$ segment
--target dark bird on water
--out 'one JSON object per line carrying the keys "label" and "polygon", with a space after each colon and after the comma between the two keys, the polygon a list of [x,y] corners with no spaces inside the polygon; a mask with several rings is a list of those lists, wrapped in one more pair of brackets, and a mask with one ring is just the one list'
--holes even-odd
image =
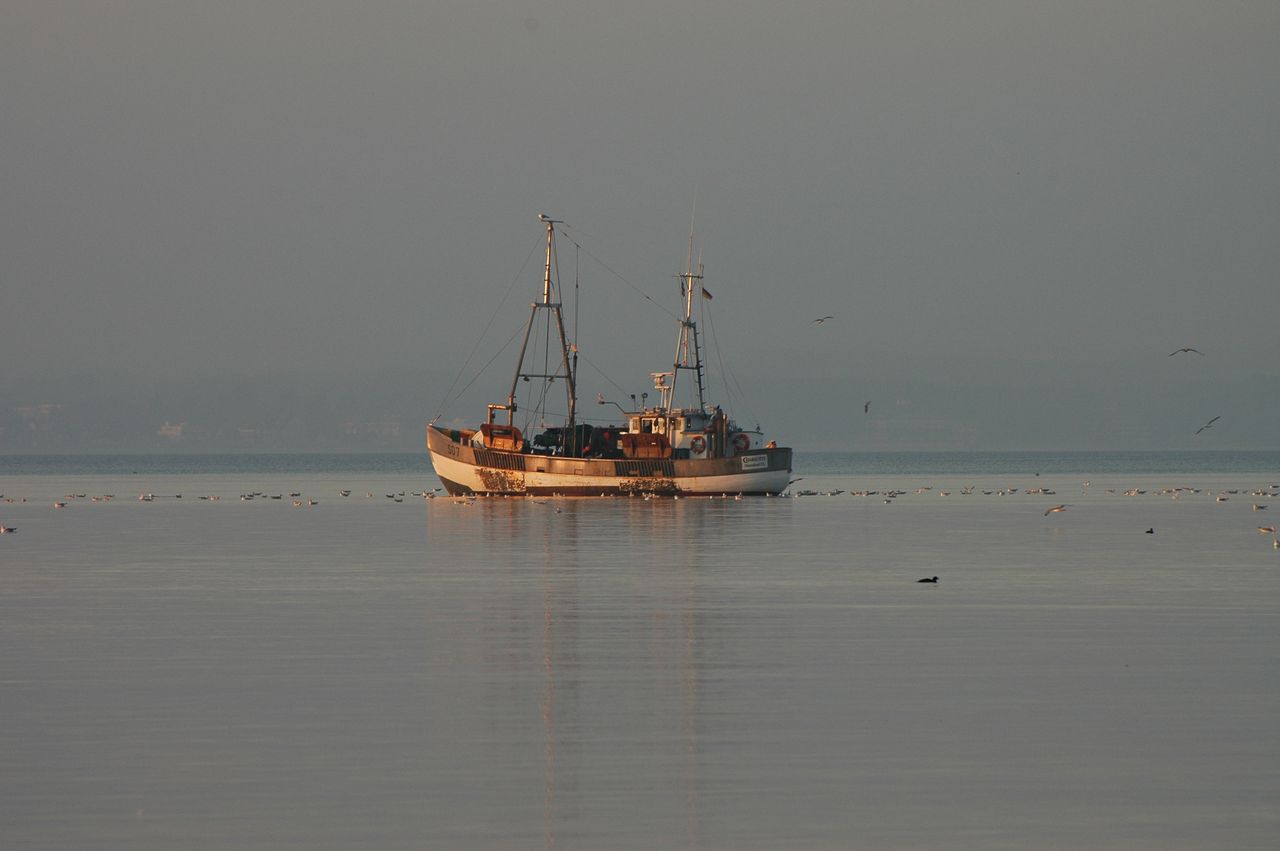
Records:
{"label": "dark bird on water", "polygon": [[1145,534],[1154,534],[1154,529],[1153,527],[1146,530]]}
{"label": "dark bird on water", "polygon": [[939,577],[935,576],[931,578],[924,578],[917,580],[917,583],[923,583],[938,584],[938,578]]}
{"label": "dark bird on water", "polygon": [[864,405],[864,414],[869,412],[870,401],[867,401]]}
{"label": "dark bird on water", "polygon": [[1203,356],[1203,353],[1196,349],[1192,347],[1183,347],[1171,353],[1167,356],[1171,357],[1179,353],[1195,353],[1199,355]]}
{"label": "dark bird on water", "polygon": [[1216,421],[1220,419],[1220,416],[1216,416],[1211,419],[1204,425],[1199,428],[1195,433],[1195,435],[1198,435],[1205,430],[1211,427]]}

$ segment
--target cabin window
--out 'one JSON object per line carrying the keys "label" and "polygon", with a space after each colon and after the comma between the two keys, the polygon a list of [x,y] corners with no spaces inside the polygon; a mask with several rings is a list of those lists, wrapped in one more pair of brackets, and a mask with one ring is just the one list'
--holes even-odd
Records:
{"label": "cabin window", "polygon": [[653,432],[653,419],[644,419],[641,423],[641,432],[647,434]]}

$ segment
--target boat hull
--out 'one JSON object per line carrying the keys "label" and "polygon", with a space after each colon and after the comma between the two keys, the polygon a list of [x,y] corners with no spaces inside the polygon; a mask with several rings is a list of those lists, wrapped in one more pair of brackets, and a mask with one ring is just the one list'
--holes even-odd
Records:
{"label": "boat hull", "polygon": [[790,481],[792,453],[790,448],[755,449],[729,458],[707,459],[605,459],[556,457],[476,448],[457,431],[427,426],[427,447],[435,470],[449,494],[604,496],[647,494],[674,495],[777,494],[785,490]]}

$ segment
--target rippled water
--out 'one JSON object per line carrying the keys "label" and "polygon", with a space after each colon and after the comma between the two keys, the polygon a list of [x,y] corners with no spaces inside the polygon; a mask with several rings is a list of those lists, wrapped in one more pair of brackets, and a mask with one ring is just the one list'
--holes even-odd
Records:
{"label": "rippled water", "polygon": [[[17,473],[0,476],[0,522],[20,530],[0,538],[0,833],[12,848],[418,848],[1271,847],[1280,828],[1280,553],[1256,526],[1274,525],[1280,502],[1249,495],[1276,482],[1275,471],[1059,472],[885,472],[843,464],[801,468],[804,488],[880,494],[734,500],[426,500],[411,493],[438,486],[424,468],[354,467]],[[907,491],[886,505],[883,490]]]}

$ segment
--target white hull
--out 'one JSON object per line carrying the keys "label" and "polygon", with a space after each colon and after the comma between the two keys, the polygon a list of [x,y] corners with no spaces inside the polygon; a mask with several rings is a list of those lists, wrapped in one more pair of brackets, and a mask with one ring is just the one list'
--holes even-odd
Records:
{"label": "white hull", "polygon": [[466,443],[454,440],[445,431],[432,427],[428,429],[428,446],[435,471],[450,493],[574,495],[587,496],[654,493],[668,495],[775,494],[785,491],[790,481],[791,453],[789,449],[758,450],[734,457],[708,460],[616,460],[569,458],[477,450]]}

